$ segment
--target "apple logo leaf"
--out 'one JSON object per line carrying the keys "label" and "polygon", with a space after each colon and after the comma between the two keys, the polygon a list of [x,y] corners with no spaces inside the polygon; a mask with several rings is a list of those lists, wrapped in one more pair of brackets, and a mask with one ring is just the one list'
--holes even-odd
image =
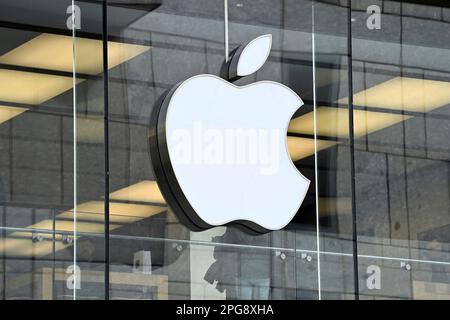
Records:
{"label": "apple logo leaf", "polygon": [[272,34],[267,34],[258,37],[243,45],[236,49],[230,61],[229,72],[229,79],[236,79],[242,77],[247,76],[256,72],[262,67],[269,56],[272,44]]}

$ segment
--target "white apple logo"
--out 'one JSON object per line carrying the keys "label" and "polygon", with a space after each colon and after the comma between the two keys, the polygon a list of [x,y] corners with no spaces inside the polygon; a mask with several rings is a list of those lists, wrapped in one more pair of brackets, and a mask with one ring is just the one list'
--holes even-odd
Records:
{"label": "white apple logo", "polygon": [[[151,151],[157,182],[168,203],[183,223],[194,230],[202,230],[216,226],[234,223],[256,232],[265,232],[282,229],[290,222],[299,209],[308,189],[310,181],[297,170],[288,154],[286,134],[289,122],[295,111],[303,105],[301,98],[292,90],[280,83],[269,81],[262,81],[240,87],[213,75],[203,74],[189,78],[177,85],[167,94],[158,110],[154,112],[153,123],[156,130],[151,143]],[[229,62],[229,79],[245,76],[255,72],[264,64],[270,52],[272,41],[271,35],[262,35],[238,49]]]}

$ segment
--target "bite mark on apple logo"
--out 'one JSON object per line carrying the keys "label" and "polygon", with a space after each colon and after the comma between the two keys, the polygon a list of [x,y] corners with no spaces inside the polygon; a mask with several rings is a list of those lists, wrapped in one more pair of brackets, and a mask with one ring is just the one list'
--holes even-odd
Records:
{"label": "bite mark on apple logo", "polygon": [[[310,182],[297,170],[290,157],[287,146],[287,128],[293,115],[304,103],[296,93],[285,85],[272,81],[261,81],[244,86],[237,86],[215,75],[201,74],[190,78],[178,84],[168,92],[154,112],[152,118],[153,134],[150,139],[151,155],[157,182],[166,201],[183,224],[196,232],[221,225],[235,224],[251,232],[262,233],[282,229],[291,221],[298,211],[306,195]],[[228,63],[228,79],[235,79],[255,73],[265,62],[269,55],[272,42],[272,35],[263,35],[238,48]]]}

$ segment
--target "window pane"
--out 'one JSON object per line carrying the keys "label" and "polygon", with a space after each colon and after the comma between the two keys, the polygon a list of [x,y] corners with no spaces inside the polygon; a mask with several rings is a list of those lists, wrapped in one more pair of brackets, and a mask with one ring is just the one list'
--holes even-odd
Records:
{"label": "window pane", "polygon": [[[450,215],[449,184],[449,145],[448,141],[450,70],[448,36],[448,23],[443,21],[447,9],[437,6],[386,1],[384,6],[375,7],[371,15],[366,14],[367,3],[354,2],[352,31],[353,35],[353,94],[355,121],[357,113],[370,111],[372,115],[363,121],[377,121],[377,127],[360,135],[356,134],[358,123],[355,122],[355,161],[356,201],[361,294],[369,298],[436,299],[445,297],[449,281],[447,274]],[[368,288],[365,278],[374,271],[367,270],[369,264],[380,268],[381,288]],[[382,14],[379,30],[366,24],[368,18],[376,25],[378,8]]]}

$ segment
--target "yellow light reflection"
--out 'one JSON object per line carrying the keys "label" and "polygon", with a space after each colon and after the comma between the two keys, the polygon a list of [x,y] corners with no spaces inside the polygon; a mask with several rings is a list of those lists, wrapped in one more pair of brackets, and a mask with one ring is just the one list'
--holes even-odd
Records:
{"label": "yellow light reflection", "polygon": [[[306,138],[289,136],[287,139],[288,149],[292,160],[295,161],[308,157],[314,154],[315,150],[314,139],[310,139]],[[337,144],[336,142],[332,141],[321,140],[317,140],[317,147],[318,151],[331,147]]]}
{"label": "yellow light reflection", "polygon": [[[110,222],[118,221],[135,221],[147,218],[163,212],[167,210],[165,207],[148,205],[110,202],[109,208],[110,212]],[[86,217],[91,218],[88,220],[97,221],[103,221],[104,215],[104,203],[101,201],[92,201],[81,204],[77,206],[77,216],[83,221],[82,217]],[[58,215],[58,217],[73,218],[73,210],[71,210]]]}
{"label": "yellow light reflection", "polygon": [[17,116],[26,111],[28,110],[24,108],[11,107],[5,106],[0,106],[0,124],[5,122]]}
{"label": "yellow light reflection", "polygon": [[[0,57],[0,63],[12,65],[29,67],[61,71],[72,72],[73,68],[73,38],[69,36],[51,34],[43,33],[29,41]],[[76,71],[80,73],[94,75],[101,73],[103,70],[103,44],[101,40],[82,38],[75,38],[76,66]],[[150,46],[123,43],[108,41],[108,67],[113,68],[149,50]]]}
{"label": "yellow light reflection", "polygon": [[[53,234],[36,231],[42,239],[36,243],[32,241],[33,230],[29,232],[15,232],[8,236],[8,238],[0,239],[0,252],[10,255],[19,256],[40,256],[50,254],[53,249],[52,243],[53,239]],[[166,211],[166,207],[150,205],[122,203],[110,202],[110,231],[114,230],[120,227],[124,224],[133,223]],[[82,233],[104,233],[104,203],[101,201],[92,201],[78,205],[77,210],[77,214],[76,231]],[[35,229],[52,231],[53,229],[57,232],[68,232],[70,233],[74,231],[74,215],[72,210],[60,213],[56,217],[54,226],[52,220],[46,219],[29,226],[30,230]],[[62,234],[55,234],[55,251],[60,250],[70,245],[61,243]]]}
{"label": "yellow light reflection", "polygon": [[38,105],[46,101],[71,89],[72,87],[72,78],[68,77],[35,73],[19,71],[0,69],[0,101]]}
{"label": "yellow light reflection", "polygon": [[115,200],[140,202],[157,203],[164,204],[165,201],[157,184],[156,181],[145,180],[127,187],[118,190],[110,194],[110,199]]}
{"label": "yellow light reflection", "polygon": [[[343,108],[321,107],[316,110],[317,130],[317,134],[322,136],[348,138],[349,136],[349,114],[348,109]],[[354,110],[353,116],[354,118],[354,134],[356,138],[360,137],[404,121],[412,117],[399,114],[393,114],[377,112],[373,112],[360,110]],[[314,114],[311,112],[291,120],[289,127],[289,132],[314,135]]]}
{"label": "yellow light reflection", "polygon": [[[77,232],[84,233],[104,233],[104,222],[99,223],[93,222],[85,222],[77,221],[76,228]],[[56,219],[55,224],[55,231],[73,232],[75,228],[74,227],[74,221],[60,220]],[[53,220],[47,219],[39,222],[35,224],[30,226],[29,228],[36,229],[49,230],[53,230]],[[110,230],[113,230],[119,227],[121,225],[114,224],[110,224]]]}
{"label": "yellow light reflection", "polygon": [[[77,222],[86,221],[99,222],[104,223],[104,215],[97,213],[91,213],[77,212]],[[126,216],[114,215],[110,215],[110,222],[120,224],[127,224],[137,222],[143,219],[140,217]],[[74,219],[73,211],[67,211],[58,215],[58,218],[70,219]]]}
{"label": "yellow light reflection", "polygon": [[[400,110],[420,112],[428,112],[445,105],[450,104],[450,84],[449,82],[402,77],[395,78],[354,94],[354,105],[383,108],[395,110]],[[341,103],[347,103],[348,98],[338,100]]]}
{"label": "yellow light reflection", "polygon": [[[49,34],[43,33],[0,57],[0,63],[17,66],[69,72],[73,72],[73,42],[72,37],[68,36]],[[0,101],[35,105],[39,105],[71,89],[73,85],[72,77],[32,72],[0,69]],[[101,40],[81,38],[75,38],[76,56],[76,73],[95,75],[103,72],[103,49]],[[109,41],[108,46],[108,67],[113,68],[149,50],[149,46],[122,43]],[[5,114],[0,113],[0,123],[4,122],[27,110],[20,112]],[[94,134],[87,134],[85,139],[90,140],[98,141]],[[77,84],[84,80],[76,79]]]}

